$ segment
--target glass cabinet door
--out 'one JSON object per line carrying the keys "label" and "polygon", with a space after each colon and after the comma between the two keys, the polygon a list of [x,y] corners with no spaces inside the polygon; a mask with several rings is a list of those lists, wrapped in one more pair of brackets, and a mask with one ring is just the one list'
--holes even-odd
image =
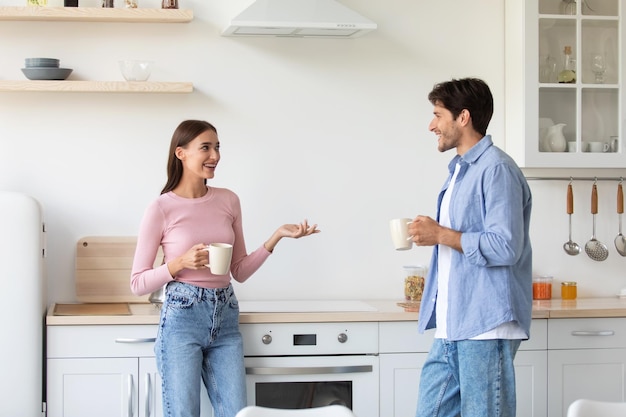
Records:
{"label": "glass cabinet door", "polygon": [[[623,0],[535,0],[516,5],[506,2],[506,135],[507,150],[524,167],[606,167],[623,168],[626,164],[622,140],[622,122],[624,115],[623,69],[621,63],[623,47],[621,39]],[[518,98],[523,104],[515,103]]]}

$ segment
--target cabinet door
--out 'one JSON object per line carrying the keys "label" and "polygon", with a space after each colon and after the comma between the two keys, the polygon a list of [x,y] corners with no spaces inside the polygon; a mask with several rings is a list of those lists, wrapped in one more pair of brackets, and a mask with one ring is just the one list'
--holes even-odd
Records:
{"label": "cabinet door", "polygon": [[157,370],[155,358],[139,358],[139,365],[139,402],[138,406],[139,412],[138,417],[163,417],[162,404],[162,398],[161,379]]}
{"label": "cabinet door", "polygon": [[610,401],[621,402],[626,401],[626,349],[622,348],[614,349],[590,349],[552,350],[548,351],[548,381],[549,385],[548,406],[548,416],[553,417],[565,417],[570,404],[577,399],[585,398],[603,401]]}
{"label": "cabinet door", "polygon": [[137,406],[138,362],[137,358],[73,358],[69,359],[47,359],[47,417],[131,417],[137,415]]}
{"label": "cabinet door", "polygon": [[419,385],[422,366],[427,358],[427,353],[399,353],[397,354],[380,354],[380,416],[391,417],[399,417],[414,416],[416,412]]}
{"label": "cabinet door", "polygon": [[[505,2],[505,91],[506,149],[521,167],[604,168],[622,168],[626,163],[626,154],[623,121],[626,117],[624,106],[625,96],[623,84],[625,72],[622,60],[625,48],[622,41],[624,0],[571,1],[555,0],[528,0],[521,2]],[[575,78],[573,82],[559,82],[559,73],[564,69],[565,48],[570,49]],[[599,74],[597,64],[601,57],[603,69]]]}
{"label": "cabinet door", "polygon": [[516,355],[515,361],[516,393],[517,415],[523,417],[545,417],[547,412],[547,350],[529,351],[525,351],[519,350]]}

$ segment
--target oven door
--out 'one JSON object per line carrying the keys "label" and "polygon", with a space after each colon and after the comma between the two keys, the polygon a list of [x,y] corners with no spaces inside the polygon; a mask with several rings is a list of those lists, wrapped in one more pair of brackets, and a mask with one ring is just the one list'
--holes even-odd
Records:
{"label": "oven door", "polygon": [[378,356],[368,355],[348,355],[344,356],[300,356],[278,357],[245,357],[248,404],[274,408],[295,409],[316,407],[334,404],[340,404],[352,409],[354,413],[360,417],[378,417],[379,409],[379,365]]}

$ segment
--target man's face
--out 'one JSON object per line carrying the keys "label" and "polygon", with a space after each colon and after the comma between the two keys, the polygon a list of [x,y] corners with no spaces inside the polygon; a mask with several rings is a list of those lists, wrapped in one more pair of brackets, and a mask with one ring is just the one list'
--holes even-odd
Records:
{"label": "man's face", "polygon": [[453,114],[439,103],[435,103],[433,112],[434,116],[429,125],[429,130],[437,135],[438,139],[438,151],[443,152],[455,148],[459,145],[461,134],[457,120],[453,118]]}

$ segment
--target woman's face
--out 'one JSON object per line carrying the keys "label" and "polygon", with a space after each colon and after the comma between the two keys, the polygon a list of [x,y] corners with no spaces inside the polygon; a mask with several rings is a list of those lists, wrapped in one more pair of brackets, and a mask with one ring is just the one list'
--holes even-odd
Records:
{"label": "woman's face", "polygon": [[187,176],[192,175],[204,179],[210,179],[214,177],[215,169],[220,159],[219,142],[217,135],[214,131],[207,130],[188,143],[186,147],[178,147],[176,150],[176,156],[181,160],[183,167],[183,173]]}

